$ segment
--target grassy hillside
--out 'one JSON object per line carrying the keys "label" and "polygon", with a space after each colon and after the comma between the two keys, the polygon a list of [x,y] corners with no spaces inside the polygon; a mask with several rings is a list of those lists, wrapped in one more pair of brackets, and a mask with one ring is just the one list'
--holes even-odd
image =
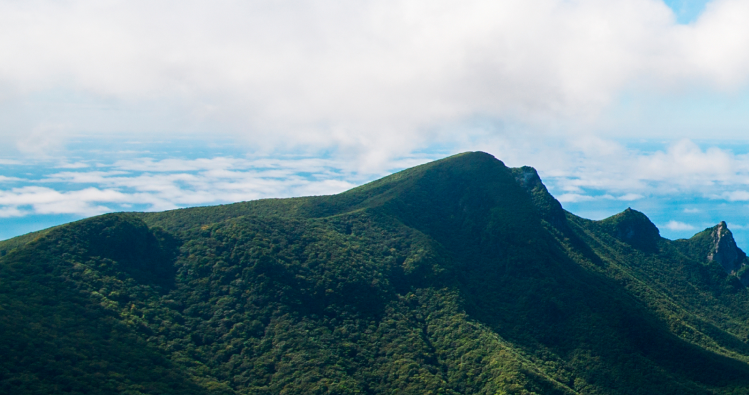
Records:
{"label": "grassy hillside", "polygon": [[702,235],[693,242],[665,240],[646,216],[631,209],[604,221],[589,221],[564,212],[531,168],[510,169],[487,153],[465,153],[404,171],[338,195],[306,198],[274,199],[156,213],[110,214],[62,226],[32,237],[8,241],[7,254],[0,258],[0,354],[0,391],[11,393],[189,393],[222,394],[392,393],[477,394],[743,394],[749,392],[749,294],[736,275],[707,258],[712,244]]}

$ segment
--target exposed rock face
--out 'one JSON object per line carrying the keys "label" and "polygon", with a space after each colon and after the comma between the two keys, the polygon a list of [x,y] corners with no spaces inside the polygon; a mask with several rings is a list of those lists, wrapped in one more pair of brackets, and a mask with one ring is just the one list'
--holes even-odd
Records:
{"label": "exposed rock face", "polygon": [[721,221],[718,225],[706,229],[696,234],[691,238],[687,240],[686,239],[676,240],[674,245],[689,257],[698,261],[705,261],[719,264],[728,275],[737,277],[745,286],[749,286],[749,260],[746,255],[737,245],[730,230],[728,228],[725,222]]}
{"label": "exposed rock face", "polygon": [[553,226],[559,229],[563,228],[566,223],[566,216],[564,210],[561,205],[548,191],[539,176],[537,172],[533,167],[525,166],[518,168],[512,168],[513,175],[520,186],[526,190],[531,195],[531,199],[544,220],[545,220]]}
{"label": "exposed rock face", "polygon": [[747,255],[737,246],[731,232],[728,229],[726,223],[722,221],[720,224],[713,228],[712,235],[712,248],[707,256],[707,260],[718,263],[730,274],[736,274],[743,265]]}

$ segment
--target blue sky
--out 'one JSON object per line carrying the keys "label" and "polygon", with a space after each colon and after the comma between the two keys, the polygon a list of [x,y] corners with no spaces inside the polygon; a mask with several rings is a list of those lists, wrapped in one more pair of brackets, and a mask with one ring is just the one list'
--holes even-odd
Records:
{"label": "blue sky", "polygon": [[688,24],[696,21],[704,9],[708,1],[704,0],[666,0],[665,4],[669,6],[673,11],[677,22],[681,24]]}
{"label": "blue sky", "polygon": [[0,155],[0,239],[105,212],[128,210],[160,210],[262,198],[336,193],[401,169],[466,150],[484,150],[512,166],[530,165],[538,169],[550,190],[569,211],[598,220],[629,207],[645,212],[668,238],[687,237],[725,219],[743,247],[749,249],[749,60],[748,1],[573,0],[436,1],[291,1],[219,2],[209,6],[195,2],[81,1],[0,2]]}

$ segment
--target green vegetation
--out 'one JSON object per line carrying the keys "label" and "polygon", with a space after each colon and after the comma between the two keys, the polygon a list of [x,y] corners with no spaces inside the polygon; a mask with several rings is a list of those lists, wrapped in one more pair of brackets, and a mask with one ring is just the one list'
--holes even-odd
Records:
{"label": "green vegetation", "polygon": [[[716,248],[709,229],[690,240],[667,241],[644,215],[631,209],[603,221],[589,221],[565,212],[547,191],[533,168],[510,169],[486,153],[467,153],[413,168],[334,196],[266,200],[154,213],[108,214],[0,243],[6,253],[0,261],[0,393],[256,394],[369,394],[392,393],[472,394],[746,394],[749,390],[749,292],[739,280],[741,273],[729,273],[714,259]],[[727,246],[732,237],[720,228]]]}

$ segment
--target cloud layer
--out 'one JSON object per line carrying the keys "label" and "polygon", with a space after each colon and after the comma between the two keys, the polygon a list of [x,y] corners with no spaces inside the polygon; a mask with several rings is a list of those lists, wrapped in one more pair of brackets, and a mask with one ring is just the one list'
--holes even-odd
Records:
{"label": "cloud layer", "polygon": [[[163,210],[181,207],[268,198],[338,193],[393,171],[413,166],[446,155],[434,154],[430,156],[412,156],[387,162],[385,171],[378,173],[356,171],[346,160],[311,158],[254,158],[222,157],[187,159],[155,159],[136,156],[109,162],[103,157],[94,161],[73,163],[62,161],[54,165],[48,161],[15,169],[16,177],[0,177],[0,218],[36,214],[66,214],[89,215],[118,210]],[[749,155],[715,147],[703,148],[688,139],[644,151],[606,140],[580,140],[560,146],[523,146],[521,141],[508,148],[506,140],[486,149],[510,166],[532,165],[537,168],[552,193],[564,204],[605,200],[627,204],[649,198],[675,197],[704,199],[732,203],[749,202]]]}
{"label": "cloud layer", "polygon": [[643,152],[612,141],[602,140],[596,138],[563,148],[566,156],[560,161],[570,164],[551,169],[548,174],[557,181],[556,186],[565,193],[577,194],[585,189],[604,191],[609,194],[618,195],[620,200],[632,200],[650,194],[699,194],[732,201],[749,200],[743,191],[734,188],[749,188],[749,155],[715,147],[702,148],[691,140],[680,140],[669,144],[664,148]]}
{"label": "cloud layer", "polygon": [[[749,75],[749,1],[714,0],[694,24],[677,25],[673,12],[659,0],[596,0],[412,1],[222,1],[209,5],[192,1],[0,1],[0,107],[5,108],[4,140],[15,139],[25,150],[43,149],[48,137],[82,130],[144,132],[197,129],[243,136],[252,146],[291,149],[340,149],[368,163],[405,155],[426,144],[456,141],[456,130],[445,125],[466,124],[477,117],[526,124],[526,133],[583,130],[624,90],[671,92],[690,87],[727,91],[742,89]],[[40,124],[38,109],[63,104],[74,108],[44,111],[46,123]],[[137,124],[117,111],[132,112],[151,121]],[[461,134],[482,135],[481,128],[465,127]],[[84,97],[76,105],[75,94]]]}
{"label": "cloud layer", "polygon": [[121,161],[104,166],[105,170],[82,168],[72,171],[55,172],[36,179],[24,179],[6,180],[20,185],[9,188],[0,188],[0,217],[18,217],[37,214],[71,214],[87,216],[114,211],[135,209],[153,211],[200,205],[226,203],[272,197],[331,194],[344,191],[356,186],[349,181],[357,179],[355,175],[341,173],[340,164],[324,160],[313,159],[285,160],[250,160],[220,157],[209,159],[184,160],[170,159],[156,161],[149,159]]}

